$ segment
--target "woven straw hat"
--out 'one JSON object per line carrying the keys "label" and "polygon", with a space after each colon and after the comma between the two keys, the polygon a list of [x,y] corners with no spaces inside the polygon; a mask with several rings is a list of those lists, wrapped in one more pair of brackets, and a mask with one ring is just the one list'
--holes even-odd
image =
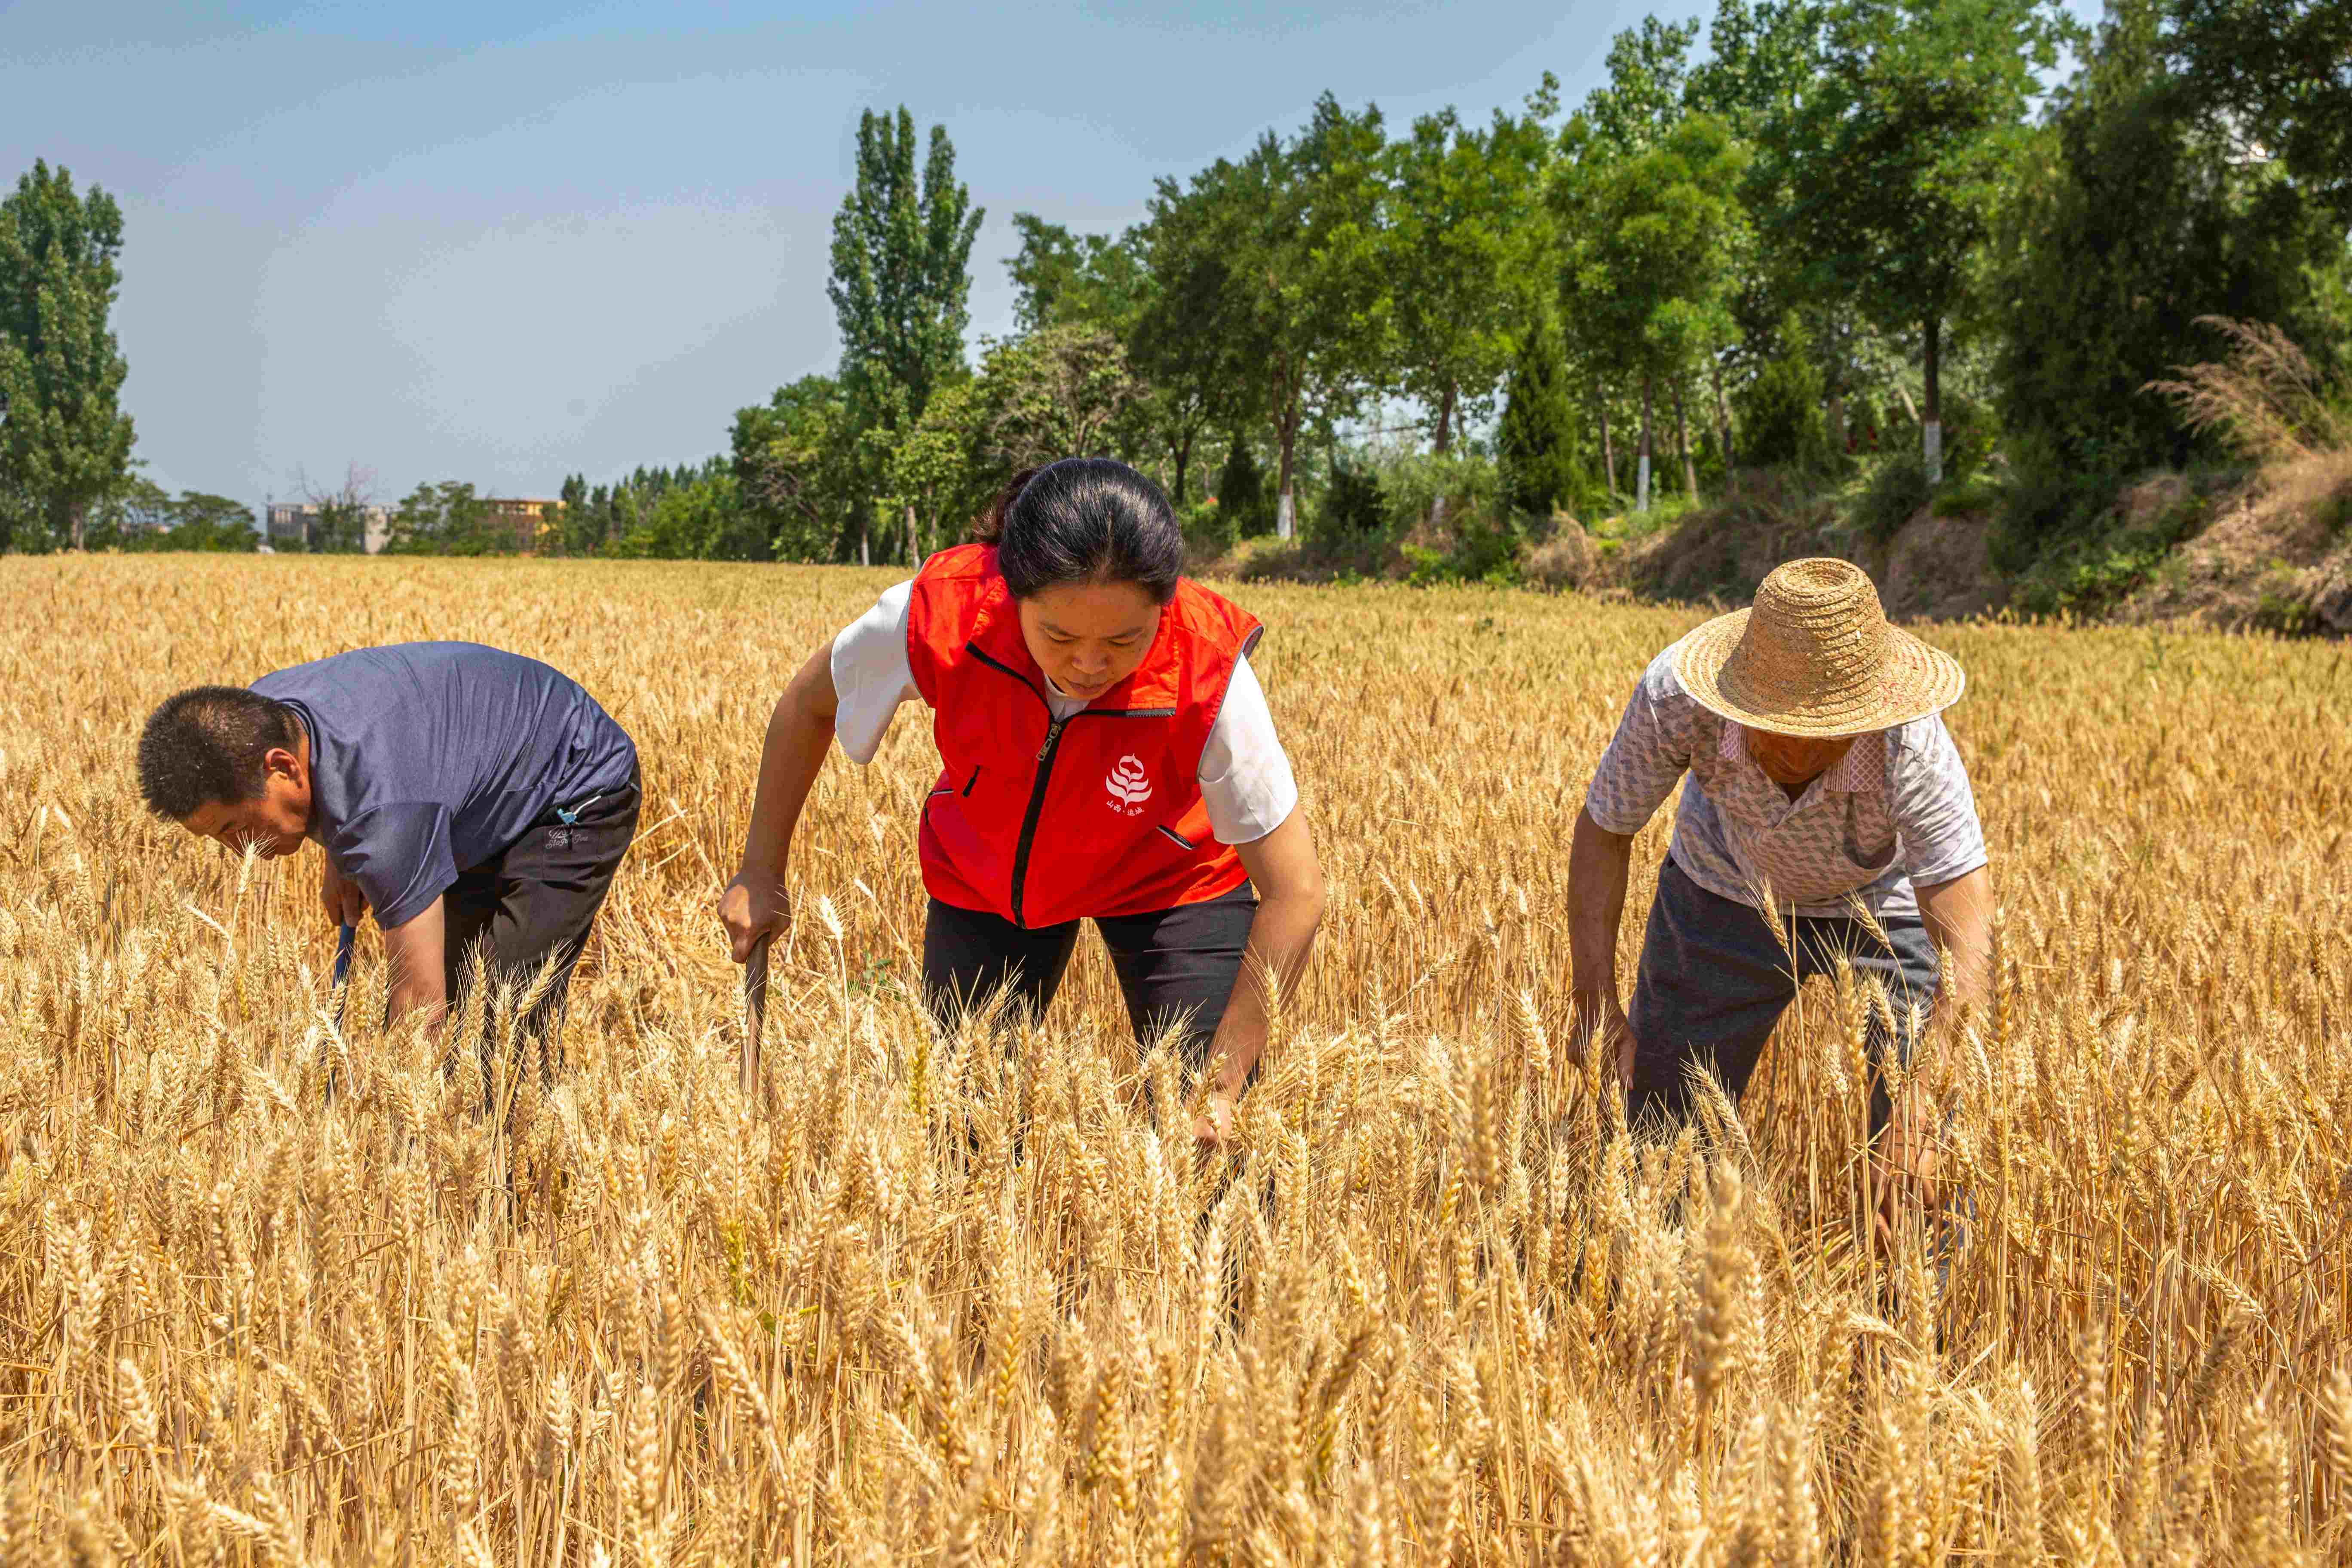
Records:
{"label": "woven straw hat", "polygon": [[1717,617],[1696,629],[1681,644],[1675,668],[1683,687],[1700,706],[1746,726],[1780,734],[1828,739],[1883,731],[1939,711],[1958,700],[1966,680],[1958,661],[1888,623],[1868,574],[1849,562],[1812,557],[1779,565],[1760,584],[1752,607]]}

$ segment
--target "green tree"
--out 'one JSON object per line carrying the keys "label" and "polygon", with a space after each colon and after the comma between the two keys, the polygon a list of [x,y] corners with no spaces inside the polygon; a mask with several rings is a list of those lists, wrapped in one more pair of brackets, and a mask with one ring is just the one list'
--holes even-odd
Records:
{"label": "green tree", "polygon": [[1790,112],[1820,68],[1823,32],[1831,7],[1820,0],[1720,0],[1707,30],[1708,58],[1690,70],[1683,95],[1686,107],[1722,118],[1738,138],[1751,142],[1760,139],[1774,118]]}
{"label": "green tree", "polygon": [[560,510],[555,519],[557,548],[564,556],[583,556],[594,554],[602,542],[602,516],[595,503],[595,495],[583,474],[567,475],[559,491]]}
{"label": "green tree", "polygon": [[1150,281],[1145,236],[1139,226],[1114,238],[1098,235],[1076,236],[1068,229],[1028,213],[1016,213],[1012,220],[1021,244],[1006,267],[1016,289],[1015,320],[1024,333],[1055,326],[1081,325],[1103,327],[1125,338],[1146,305]]}
{"label": "green tree", "polygon": [[186,489],[174,498],[145,478],[134,475],[91,508],[85,532],[86,547],[141,552],[249,552],[257,550],[260,542],[251,509],[234,499]]}
{"label": "green tree", "polygon": [[983,361],[978,393],[985,413],[988,444],[1011,471],[1068,456],[1102,455],[1107,434],[1143,394],[1142,384],[1131,371],[1118,340],[1106,329],[1081,326],[1055,326],[989,347]]}
{"label": "green tree", "polygon": [[305,474],[298,474],[298,488],[306,501],[317,510],[307,531],[307,551],[315,553],[362,553],[366,549],[369,521],[373,511],[375,477],[373,471],[355,462],[348,463],[344,480],[331,490],[312,484]]}
{"label": "green tree", "polygon": [[[1720,0],[1707,30],[1708,58],[1691,70],[1684,98],[1689,108],[1722,119],[1737,139],[1753,149],[1777,118],[1790,113],[1820,68],[1828,5],[1821,0]],[[1747,221],[1733,247],[1733,272],[1727,303],[1737,331],[1708,356],[1720,448],[1727,467],[1753,458],[1735,450],[1727,374],[1753,377],[1783,351],[1777,330],[1805,296],[1800,275],[1805,258],[1782,254],[1765,238],[1764,223],[1784,203],[1787,194],[1758,177],[1760,161],[1753,160],[1741,184],[1741,203]],[[1852,310],[1832,298],[1812,302],[1816,310]]]}
{"label": "green tree", "polygon": [[1286,540],[1296,534],[1296,481],[1300,435],[1350,412],[1391,359],[1391,290],[1381,238],[1384,186],[1381,174],[1385,132],[1377,107],[1350,114],[1328,93],[1319,98],[1307,125],[1287,143],[1268,133],[1238,166],[1222,162],[1195,181],[1194,193],[1210,198],[1215,220],[1209,227],[1226,245],[1240,300],[1234,321],[1259,360],[1276,457],[1276,532]]}
{"label": "green tree", "polygon": [[[1668,25],[1654,17],[1615,37],[1607,57],[1611,79],[1591,93],[1563,135],[1550,195],[1559,243],[1562,322],[1572,356],[1591,382],[1610,491],[1617,490],[1615,450],[1610,420],[1612,384],[1639,387],[1636,507],[1646,510],[1655,449],[1655,395],[1662,381],[1675,406],[1686,490],[1696,490],[1684,391],[1703,361],[1715,376],[1718,439],[1728,452],[1729,432],[1721,379],[1723,353],[1738,339],[1732,304],[1738,270],[1748,254],[1745,226],[1719,183],[1738,146],[1725,116],[1696,117],[1691,110],[1711,96],[1747,104],[1732,61],[1720,57],[1696,72],[1688,59],[1700,24]],[[1726,47],[1756,54],[1754,18],[1727,0],[1723,16]],[[1696,219],[1689,246],[1661,245],[1659,225]],[[1714,127],[1724,145],[1719,153],[1700,148],[1694,140],[1699,125]]]}
{"label": "green tree", "polygon": [[1258,396],[1258,368],[1248,334],[1246,301],[1230,257],[1221,248],[1218,205],[1213,195],[1198,188],[1189,193],[1170,179],[1159,182],[1147,222],[1138,227],[1150,282],[1128,342],[1131,362],[1150,389],[1149,414],[1154,433],[1165,453],[1173,502],[1183,506],[1194,447],[1209,432],[1226,429],[1255,408]]}
{"label": "green tree", "polygon": [[1643,153],[1619,155],[1580,114],[1563,139],[1563,161],[1551,195],[1562,251],[1561,300],[1575,339],[1608,374],[1629,377],[1641,390],[1636,507],[1646,510],[1655,446],[1655,394],[1664,381],[1682,427],[1685,489],[1696,493],[1682,389],[1701,356],[1733,333],[1728,300],[1742,216],[1736,195],[1748,155],[1718,119],[1687,114]]}
{"label": "green tree", "polygon": [[310,531],[310,550],[320,553],[361,553],[365,552],[369,508],[364,501],[337,495],[321,501]]}
{"label": "green tree", "polygon": [[[835,218],[828,296],[835,310],[843,344],[840,371],[855,438],[849,445],[871,491],[878,490],[896,436],[918,421],[935,387],[963,370],[962,340],[968,322],[969,253],[984,214],[971,205],[968,189],[954,177],[954,150],[943,126],[933,126],[920,180],[916,171],[916,132],[912,116],[902,105],[894,119],[869,111],[860,117],[856,184]],[[860,560],[870,559],[870,508],[855,509]]]}
{"label": "green tree", "polygon": [[16,505],[79,550],[91,507],[125,480],[133,435],[132,420],[117,405],[127,367],[108,319],[120,287],[121,213],[114,200],[96,186],[78,196],[68,171],[38,162],[0,205],[0,483],[16,493]]}
{"label": "green tree", "polygon": [[[1497,111],[1485,131],[1465,129],[1451,110],[1421,118],[1390,150],[1391,188],[1386,234],[1402,390],[1430,413],[1433,449],[1443,457],[1465,421],[1488,416],[1497,384],[1538,316],[1539,306],[1528,297],[1527,280],[1550,248],[1542,187],[1552,140],[1543,122],[1557,111],[1557,84],[1549,74],[1521,118]],[[1444,500],[1440,496],[1432,522],[1443,523]]]}
{"label": "green tree", "polygon": [[386,552],[409,554],[481,555],[499,552],[504,542],[495,536],[489,509],[469,483],[446,480],[420,483],[400,504],[392,516]]}
{"label": "green tree", "polygon": [[1605,59],[1609,79],[1588,94],[1581,111],[1588,133],[1609,158],[1633,157],[1657,145],[1684,117],[1692,74],[1689,55],[1702,27],[1696,20],[1670,25],[1651,15],[1638,27],[1616,34]]}
{"label": "green tree", "polygon": [[1770,220],[1785,250],[1806,257],[1816,281],[1854,300],[1884,330],[1916,332],[1925,385],[1922,440],[1930,483],[1940,480],[1941,378],[1944,326],[1960,305],[2013,158],[2026,136],[2025,114],[2037,86],[2036,71],[2054,68],[2058,31],[2037,0],[1844,0],[1831,15],[1821,69],[1802,89],[1793,110],[1770,121],[1763,149],[1769,182],[1787,191],[1787,204]]}
{"label": "green tree", "polygon": [[909,558],[919,561],[952,542],[963,524],[977,516],[1011,471],[987,440],[988,406],[981,381],[969,379],[940,387],[916,425],[893,452],[888,475],[890,500],[912,522]]}
{"label": "green tree", "polygon": [[172,525],[159,548],[215,552],[247,552],[257,551],[260,538],[253,510],[235,499],[184,489],[172,504]]}
{"label": "green tree", "polygon": [[634,526],[609,548],[609,553],[623,558],[735,561],[760,561],[772,559],[770,541],[761,521],[739,501],[738,481],[727,459],[714,459],[698,470],[682,468],[646,487],[647,498]]}
{"label": "green tree", "polygon": [[1791,317],[1777,334],[1781,352],[1762,364],[1742,392],[1742,456],[1748,463],[1759,467],[1823,467],[1828,455],[1823,419],[1823,380],[1809,352],[1801,326]]}
{"label": "green tree", "polygon": [[2197,78],[2168,68],[2157,0],[2116,0],[2086,70],[2062,94],[2050,136],[2037,143],[2000,228],[1985,313],[1999,339],[1993,371],[2005,426],[2019,433],[2017,458],[2036,470],[2120,474],[2154,463],[2186,462],[2193,441],[2163,403],[2140,390],[2180,364],[2210,358],[2217,341],[2197,320],[2210,314],[2276,323],[2295,338],[2316,342],[2312,273],[2344,249],[2341,230],[2316,192],[2239,153],[2231,119]]}
{"label": "green tree", "polygon": [[2313,195],[2332,206],[2339,224],[2352,225],[2352,7],[2340,0],[2167,0],[2162,45],[2189,99],[2226,117],[2238,132],[2283,160],[2287,171]]}
{"label": "green tree", "polygon": [[730,437],[731,463],[740,503],[765,527],[774,560],[835,561],[856,528],[855,510],[864,497],[862,476],[856,470],[848,403],[841,384],[832,376],[814,374],[776,390],[768,403],[738,410]]}
{"label": "green tree", "polygon": [[175,522],[170,493],[142,475],[131,473],[91,506],[85,522],[83,542],[86,549],[137,551],[153,548],[148,542],[167,532]]}
{"label": "green tree", "polygon": [[1500,484],[1506,504],[1517,514],[1547,518],[1554,509],[1571,506],[1584,481],[1578,453],[1576,405],[1557,328],[1548,321],[1540,320],[1525,333],[1507,383],[1504,408],[1496,438]]}

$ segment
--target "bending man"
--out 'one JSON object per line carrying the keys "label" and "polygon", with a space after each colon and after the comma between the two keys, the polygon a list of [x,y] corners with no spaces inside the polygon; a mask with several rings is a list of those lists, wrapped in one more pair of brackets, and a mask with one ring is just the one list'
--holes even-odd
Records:
{"label": "bending man", "polygon": [[[1984,839],[1965,767],[1938,714],[1961,695],[1964,676],[1954,659],[1887,624],[1868,576],[1844,561],[1815,559],[1784,563],[1761,584],[1752,607],[1709,621],[1657,657],[1643,673],[1591,783],[1574,836],[1570,866],[1572,981],[1580,1038],[1612,1035],[1633,1121],[1686,1118],[1691,1065],[1710,1068],[1737,1098],[1801,975],[1831,970],[1840,956],[1884,984],[1897,1018],[1933,1001],[1948,977],[1947,1003],[1974,1003],[1988,995],[1991,900]],[[1647,924],[1630,1015],[1620,1006],[1614,966],[1633,838],[1685,773],[1674,836]],[[1916,1110],[1906,1105],[1883,1151],[1892,1172],[1916,1180],[1933,1173]],[[1906,1059],[1910,1046],[1874,1016],[1869,1045],[1874,1064],[1892,1044]],[[1886,1131],[1890,1110],[1883,1087],[1874,1090],[1873,1133]],[[1768,889],[1794,961],[1761,908]],[[1885,934],[1882,942],[1848,902],[1857,899]],[[1939,976],[1938,948],[1950,952],[1955,973]]]}
{"label": "bending man", "polygon": [[634,833],[641,801],[633,742],[579,684],[540,662],[479,645],[438,641],[360,649],[267,675],[250,688],[197,687],[169,697],[148,720],[138,751],[139,784],[150,810],[241,854],[249,845],[272,858],[295,853],[308,838],[323,848],[322,900],[331,919],[350,926],[372,910],[382,931],[391,973],[388,1017],[424,1011],[436,1025],[455,995],[467,954],[479,943],[491,978],[528,981],[551,955],[559,972],[525,1024],[537,1030],[558,1014],[576,960]]}

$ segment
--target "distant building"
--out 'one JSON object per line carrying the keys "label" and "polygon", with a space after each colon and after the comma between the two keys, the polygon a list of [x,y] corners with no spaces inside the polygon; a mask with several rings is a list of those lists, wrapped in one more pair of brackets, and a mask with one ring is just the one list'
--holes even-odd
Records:
{"label": "distant building", "polygon": [[[272,551],[299,553],[308,552],[321,515],[321,506],[314,502],[270,502],[266,507],[264,534]],[[364,552],[371,554],[382,552],[390,539],[392,509],[379,504],[362,505]]]}
{"label": "distant building", "polygon": [[[520,553],[538,553],[556,529],[562,502],[550,498],[479,498],[487,528],[500,537],[501,547]],[[266,506],[264,532],[267,545],[274,551],[300,553],[309,551],[322,511],[319,502],[270,502]],[[382,552],[390,541],[394,508],[370,503],[361,508],[365,521],[364,549],[369,555]]]}

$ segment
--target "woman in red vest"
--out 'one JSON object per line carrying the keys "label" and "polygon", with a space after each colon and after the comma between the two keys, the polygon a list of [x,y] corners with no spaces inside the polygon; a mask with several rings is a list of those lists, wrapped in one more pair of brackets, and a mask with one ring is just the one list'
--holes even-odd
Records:
{"label": "woman in red vest", "polygon": [[929,900],[923,957],[925,993],[941,1019],[1006,985],[1034,1013],[1051,1003],[1085,919],[1093,918],[1106,941],[1139,1043],[1181,1022],[1188,1066],[1223,1060],[1199,1136],[1220,1140],[1265,1042],[1266,999],[1242,977],[1268,968],[1286,988],[1307,963],[1323,908],[1323,880],[1290,772],[1247,656],[1262,629],[1248,613],[1181,576],[1183,542],[1166,496],[1142,474],[1108,458],[1069,458],[1016,476],[973,530],[973,542],[942,552],[809,658],[784,690],[771,718],[741,867],[718,905],[738,962],[791,919],[784,878],[793,830],[833,738],[859,763],[870,763],[900,702],[924,702],[944,765],[923,807],[919,846]]}

